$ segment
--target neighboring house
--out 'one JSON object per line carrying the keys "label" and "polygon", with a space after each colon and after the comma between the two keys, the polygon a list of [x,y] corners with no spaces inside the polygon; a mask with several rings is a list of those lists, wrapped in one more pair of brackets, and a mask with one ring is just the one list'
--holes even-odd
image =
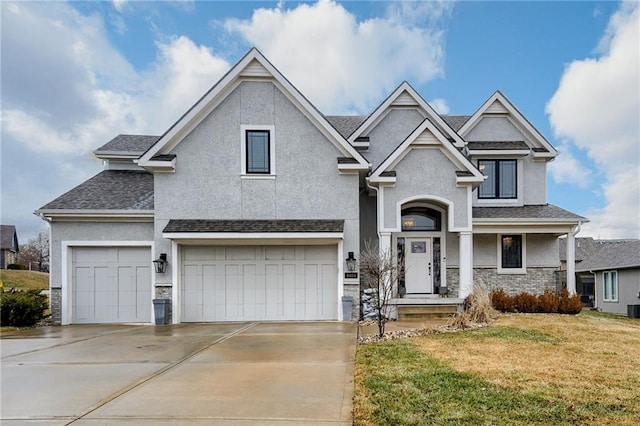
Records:
{"label": "neighboring house", "polygon": [[[348,267],[347,258],[358,258],[366,240],[394,253],[407,267],[391,305],[420,305],[438,302],[459,304],[473,289],[473,283],[504,288],[511,292],[535,291],[555,286],[555,274],[559,267],[558,236],[568,235],[569,269],[573,269],[573,239],[583,217],[546,203],[546,166],[558,153],[501,92],[496,92],[471,116],[440,115],[405,81],[368,116],[323,116],[257,49],[252,49],[201,99],[161,136],[120,135],[94,152],[106,165],[105,170],[35,212],[51,223],[51,291],[53,320],[60,323],[149,322],[153,318],[151,298],[171,298],[172,322],[267,320],[342,320],[341,296],[355,297],[354,319],[358,317],[361,280]],[[153,261],[168,261],[166,272],[153,272]]]}
{"label": "neighboring house", "polygon": [[16,228],[14,225],[0,225],[0,269],[6,269],[8,265],[16,263],[19,250],[19,246]]}
{"label": "neighboring house", "polygon": [[[627,315],[629,305],[640,305],[640,240],[593,240],[593,247],[582,261],[576,265],[576,272],[579,277],[590,277],[594,281],[595,299],[595,307],[601,311],[616,314]],[[585,240],[576,238],[576,245],[578,240]]]}
{"label": "neighboring house", "polygon": [[[594,275],[588,272],[576,272],[580,269],[580,265],[596,250],[596,240],[590,237],[575,238],[575,267],[576,271],[575,275],[576,289],[576,293],[580,294],[583,304],[587,307],[595,307],[595,286]],[[566,256],[566,242],[562,237],[560,240],[560,262],[559,281],[559,288],[565,288],[567,284],[567,276],[566,271],[567,267]]]}

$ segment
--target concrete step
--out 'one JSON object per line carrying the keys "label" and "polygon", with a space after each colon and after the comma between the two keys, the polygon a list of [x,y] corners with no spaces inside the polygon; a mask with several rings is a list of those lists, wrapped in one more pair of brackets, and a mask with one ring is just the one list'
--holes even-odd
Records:
{"label": "concrete step", "polygon": [[398,305],[398,320],[403,321],[417,321],[438,318],[447,318],[452,316],[458,312],[458,306],[451,304],[445,304],[441,305]]}

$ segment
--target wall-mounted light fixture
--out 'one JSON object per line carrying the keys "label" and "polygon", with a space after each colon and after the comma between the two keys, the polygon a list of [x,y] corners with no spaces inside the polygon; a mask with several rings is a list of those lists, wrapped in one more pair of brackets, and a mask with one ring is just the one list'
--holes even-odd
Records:
{"label": "wall-mounted light fixture", "polygon": [[346,270],[349,272],[355,272],[356,270],[356,264],[357,262],[354,256],[354,252],[348,252],[348,256],[346,260]]}
{"label": "wall-mounted light fixture", "polygon": [[161,253],[158,259],[157,259],[153,261],[156,274],[157,273],[165,273],[166,271],[168,262],[166,253]]}

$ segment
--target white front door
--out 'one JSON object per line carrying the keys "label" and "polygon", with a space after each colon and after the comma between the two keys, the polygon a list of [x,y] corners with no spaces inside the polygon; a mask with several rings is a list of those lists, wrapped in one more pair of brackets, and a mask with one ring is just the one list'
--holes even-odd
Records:
{"label": "white front door", "polygon": [[424,237],[419,238],[407,238],[405,248],[405,286],[407,294],[418,294],[433,293],[433,271],[432,238]]}

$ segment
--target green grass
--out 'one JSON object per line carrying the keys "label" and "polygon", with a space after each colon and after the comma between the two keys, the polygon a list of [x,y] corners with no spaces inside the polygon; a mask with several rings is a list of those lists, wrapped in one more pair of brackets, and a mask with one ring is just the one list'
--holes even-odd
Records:
{"label": "green grass", "polygon": [[[574,406],[563,400],[550,400],[533,392],[518,391],[493,384],[476,375],[458,372],[437,359],[422,352],[407,340],[362,346],[357,360],[368,370],[361,382],[370,394],[369,400],[373,405],[369,420],[372,424],[385,425],[457,425],[542,424],[579,423],[588,419],[593,407]],[[599,411],[617,411],[624,408],[613,406],[596,406]]]}
{"label": "green grass", "polygon": [[602,319],[600,315],[570,315],[515,314],[502,316],[491,326],[471,331],[433,335],[358,346],[354,403],[354,424],[359,425],[548,425],[569,424],[592,425],[640,425],[640,393],[637,388],[640,378],[640,367],[637,349],[640,345],[640,321],[631,322],[619,317]]}
{"label": "green grass", "polygon": [[2,281],[4,290],[14,288],[22,290],[35,289],[44,290],[49,288],[49,274],[40,272],[16,270],[4,270],[0,270],[0,281]]}

